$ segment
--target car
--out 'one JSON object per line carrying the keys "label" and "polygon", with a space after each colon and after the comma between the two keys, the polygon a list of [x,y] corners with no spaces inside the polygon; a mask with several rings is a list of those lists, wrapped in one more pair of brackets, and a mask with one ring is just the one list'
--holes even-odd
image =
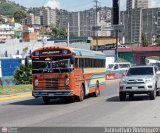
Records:
{"label": "car", "polygon": [[120,101],[124,101],[126,100],[126,96],[129,95],[129,98],[133,98],[134,96],[134,94],[148,94],[151,100],[154,100],[156,97],[156,92],[158,97],[160,94],[160,74],[156,66],[134,66],[130,68],[129,69],[125,76],[120,80],[119,87],[119,97]]}
{"label": "car", "polygon": [[127,70],[131,67],[131,63],[129,62],[123,62],[119,63],[111,63],[107,65],[107,70]]}

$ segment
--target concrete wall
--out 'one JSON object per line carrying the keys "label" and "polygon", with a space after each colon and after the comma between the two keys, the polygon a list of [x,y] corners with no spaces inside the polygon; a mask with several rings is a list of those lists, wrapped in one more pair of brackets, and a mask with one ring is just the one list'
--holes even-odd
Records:
{"label": "concrete wall", "polygon": [[[38,48],[43,47],[43,46],[42,42],[32,41],[34,42],[20,42],[19,39],[12,39],[10,40],[6,40],[6,43],[0,44],[0,57],[5,57],[5,53],[9,54],[8,55],[8,57],[13,57],[13,55],[15,55],[19,53],[22,57],[24,57],[31,52]],[[90,49],[90,44],[86,43],[72,43],[71,42],[70,47],[74,48],[89,49]],[[47,44],[43,45],[46,47],[47,46],[63,46],[67,47],[67,43],[65,42],[58,43],[54,43],[54,41],[48,41]],[[24,49],[27,49],[25,53],[24,50]]]}

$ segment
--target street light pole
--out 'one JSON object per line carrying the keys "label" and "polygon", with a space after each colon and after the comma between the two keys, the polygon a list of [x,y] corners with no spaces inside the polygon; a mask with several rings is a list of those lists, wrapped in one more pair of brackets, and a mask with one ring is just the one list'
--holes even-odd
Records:
{"label": "street light pole", "polygon": [[69,43],[70,37],[69,39],[70,35],[69,25],[70,27],[69,22],[68,20],[68,24],[67,37],[67,47],[69,47]]}

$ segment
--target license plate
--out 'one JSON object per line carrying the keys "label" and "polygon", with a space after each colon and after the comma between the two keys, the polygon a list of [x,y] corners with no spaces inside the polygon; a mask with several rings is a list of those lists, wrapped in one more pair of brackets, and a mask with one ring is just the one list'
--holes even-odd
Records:
{"label": "license plate", "polygon": [[132,89],[138,89],[138,87],[132,87]]}
{"label": "license plate", "polygon": [[54,94],[53,93],[49,93],[49,96],[54,96]]}

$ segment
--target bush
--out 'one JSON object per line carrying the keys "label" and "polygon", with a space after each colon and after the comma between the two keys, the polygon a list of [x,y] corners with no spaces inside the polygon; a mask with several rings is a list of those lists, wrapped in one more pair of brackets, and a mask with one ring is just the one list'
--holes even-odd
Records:
{"label": "bush", "polygon": [[31,84],[32,82],[32,66],[30,63],[28,66],[22,65],[17,69],[14,76],[14,80],[16,84]]}

